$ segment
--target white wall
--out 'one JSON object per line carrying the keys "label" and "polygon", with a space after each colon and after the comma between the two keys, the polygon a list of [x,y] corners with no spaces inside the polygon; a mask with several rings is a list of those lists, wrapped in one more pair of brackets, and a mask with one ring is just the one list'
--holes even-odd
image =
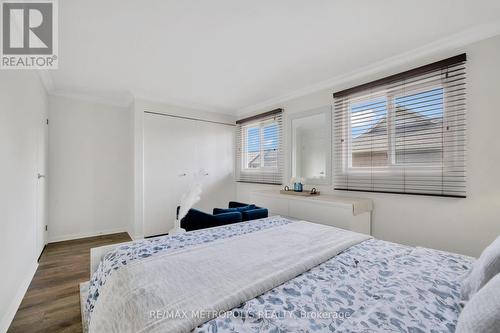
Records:
{"label": "white wall", "polygon": [[[236,195],[236,187],[232,179],[233,150],[227,148],[232,146],[232,133],[227,134],[226,126],[219,134],[214,128],[225,125],[220,125],[144,113],[152,112],[232,124],[236,121],[234,117],[226,114],[182,108],[161,103],[137,99],[135,103],[134,121],[135,151],[134,161],[135,229],[135,238],[153,234],[155,229],[159,233],[166,232],[171,226],[172,218],[176,216],[168,210],[163,210],[159,204],[164,197],[164,205],[172,205],[171,201],[180,197],[183,193],[171,175],[180,171],[173,165],[179,160],[185,161],[187,165],[183,166],[187,171],[191,171],[206,168],[210,175],[204,180],[204,188],[200,202],[196,207],[209,211],[216,206],[227,205],[227,201],[234,199]],[[145,226],[145,218],[149,216],[156,216],[156,220],[165,219],[165,229],[156,229]],[[186,130],[173,136],[176,140],[170,140],[172,133],[162,133],[162,128],[167,132],[173,123],[184,126]],[[152,190],[155,176],[162,185]],[[155,151],[145,159],[145,150]],[[147,175],[151,181],[145,183],[145,171],[151,173]],[[207,151],[203,151],[197,147],[198,143],[203,145]],[[151,205],[145,205],[149,192]],[[182,140],[184,149],[179,149],[179,141]],[[169,190],[173,191],[179,189],[172,195],[167,195]],[[145,147],[145,135],[150,139]],[[201,142],[201,137],[206,137],[208,142]],[[187,156],[193,156],[192,162],[188,162]],[[155,154],[158,154],[158,161],[154,160]],[[164,174],[157,168],[163,168]],[[167,160],[172,158],[172,164]],[[150,211],[144,211],[148,206]],[[148,191],[147,184],[152,191]],[[210,158],[205,154],[211,154]],[[147,160],[148,166],[144,165]]]}
{"label": "white wall", "polygon": [[[373,198],[375,207],[372,216],[372,230],[375,237],[404,244],[426,246],[476,256],[500,233],[500,174],[497,169],[500,164],[500,139],[498,135],[498,125],[500,121],[500,111],[497,100],[500,89],[500,35],[459,49],[436,52],[430,56],[410,62],[406,65],[366,76],[341,85],[266,108],[266,110],[283,107],[286,114],[307,110],[333,103],[332,93],[346,88],[464,52],[468,55],[467,67],[468,111],[467,149],[468,153],[467,174],[468,191],[466,199],[441,198],[420,196],[343,192],[335,193],[342,195]],[[237,195],[239,200],[248,202],[250,192],[262,186],[237,183]],[[319,188],[323,191],[332,191],[332,186]]]}
{"label": "white wall", "polygon": [[38,142],[47,114],[47,99],[45,91],[36,72],[27,70],[23,71],[3,70],[0,74],[0,155],[2,159],[0,165],[0,263],[2,273],[0,277],[0,332],[6,331],[20,303],[36,269],[38,255],[35,248],[36,226],[36,209],[37,199],[36,195],[38,164],[37,156],[39,147]]}
{"label": "white wall", "polygon": [[133,151],[131,107],[116,106],[74,98],[58,96],[50,96],[49,105],[49,167],[50,171],[49,184],[49,240],[54,241],[118,232],[129,231],[132,225],[133,215]]}

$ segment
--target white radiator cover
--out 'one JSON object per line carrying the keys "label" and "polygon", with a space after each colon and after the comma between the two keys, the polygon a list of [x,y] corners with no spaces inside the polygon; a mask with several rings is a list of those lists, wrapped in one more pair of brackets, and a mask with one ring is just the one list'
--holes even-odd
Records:
{"label": "white radiator cover", "polygon": [[280,215],[322,224],[329,225],[340,228],[366,234],[371,235],[371,212],[373,209],[373,202],[369,199],[351,198],[326,194],[321,194],[316,197],[304,197],[284,194],[280,194],[277,190],[263,190],[251,192],[251,201],[260,206],[268,208],[270,215]]}

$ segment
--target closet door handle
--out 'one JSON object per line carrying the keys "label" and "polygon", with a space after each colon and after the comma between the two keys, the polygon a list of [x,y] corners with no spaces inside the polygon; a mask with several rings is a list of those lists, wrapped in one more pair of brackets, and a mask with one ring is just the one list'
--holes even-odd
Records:
{"label": "closet door handle", "polygon": [[46,176],[42,174],[38,173],[37,177],[38,179],[42,178],[46,178]]}

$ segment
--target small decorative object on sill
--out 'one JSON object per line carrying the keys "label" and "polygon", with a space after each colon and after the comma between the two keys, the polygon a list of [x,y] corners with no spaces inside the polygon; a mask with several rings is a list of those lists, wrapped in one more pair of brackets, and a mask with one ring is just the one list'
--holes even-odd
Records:
{"label": "small decorative object on sill", "polygon": [[304,178],[300,178],[292,177],[290,182],[293,183],[293,190],[296,192],[302,192],[303,190],[303,188]]}

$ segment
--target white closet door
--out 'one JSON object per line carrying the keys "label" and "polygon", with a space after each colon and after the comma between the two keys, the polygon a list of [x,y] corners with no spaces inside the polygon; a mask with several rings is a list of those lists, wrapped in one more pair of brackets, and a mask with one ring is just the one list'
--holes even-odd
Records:
{"label": "white closet door", "polygon": [[202,193],[200,202],[195,207],[212,214],[213,207],[227,207],[229,201],[235,199],[235,186],[233,174],[233,149],[234,127],[219,124],[203,122],[197,122],[196,126],[198,127],[196,163],[207,175],[202,177]]}
{"label": "white closet door", "polygon": [[219,206],[226,207],[228,201],[233,199],[235,195],[235,187],[232,175],[232,163],[233,127],[225,125],[151,114],[145,114],[144,129],[144,232],[145,236],[164,234],[173,226],[177,206],[182,195],[187,192],[194,174],[201,174],[202,190],[201,200],[196,207],[210,213],[213,207]]}

